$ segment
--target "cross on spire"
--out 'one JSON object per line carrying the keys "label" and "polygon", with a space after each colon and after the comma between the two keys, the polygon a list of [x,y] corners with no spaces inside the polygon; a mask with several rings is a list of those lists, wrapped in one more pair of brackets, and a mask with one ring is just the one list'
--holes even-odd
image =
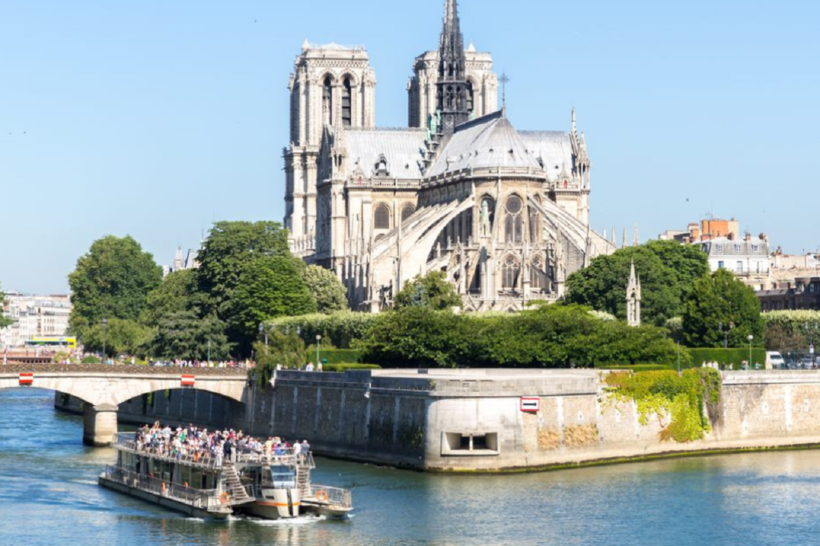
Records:
{"label": "cross on spire", "polygon": [[510,82],[510,78],[505,74],[507,73],[502,73],[501,78],[500,76],[499,81],[502,85],[502,107],[505,108],[506,106],[506,84]]}

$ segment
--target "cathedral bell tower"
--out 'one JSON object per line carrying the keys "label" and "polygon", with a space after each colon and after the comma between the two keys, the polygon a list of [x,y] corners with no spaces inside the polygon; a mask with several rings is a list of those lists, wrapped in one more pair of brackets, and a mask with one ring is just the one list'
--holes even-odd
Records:
{"label": "cathedral bell tower", "polygon": [[458,12],[457,0],[446,0],[444,21],[440,41],[437,92],[437,108],[441,115],[440,131],[445,134],[453,133],[456,126],[469,121],[470,111],[471,92],[466,73],[466,59]]}

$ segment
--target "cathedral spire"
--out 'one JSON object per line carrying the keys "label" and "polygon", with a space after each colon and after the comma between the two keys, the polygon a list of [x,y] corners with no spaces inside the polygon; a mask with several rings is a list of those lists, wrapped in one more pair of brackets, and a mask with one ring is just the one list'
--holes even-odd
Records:
{"label": "cathedral spire", "polygon": [[627,308],[627,321],[629,326],[636,327],[641,325],[641,303],[642,297],[640,280],[636,273],[635,267],[633,258],[631,265],[630,276],[628,283],[626,294]]}
{"label": "cathedral spire", "polygon": [[466,77],[466,57],[463,44],[463,37],[460,27],[457,0],[446,0],[444,17],[439,50],[439,65],[437,99],[437,109],[441,112],[442,118],[440,130],[445,133],[452,133],[456,126],[469,120],[470,112],[471,92]]}

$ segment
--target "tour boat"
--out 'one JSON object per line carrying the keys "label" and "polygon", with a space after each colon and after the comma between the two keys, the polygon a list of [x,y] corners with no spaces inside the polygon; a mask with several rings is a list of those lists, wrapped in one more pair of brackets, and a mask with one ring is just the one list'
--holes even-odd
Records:
{"label": "tour boat", "polygon": [[307,513],[332,517],[343,517],[352,510],[352,496],[350,490],[315,484],[310,481],[310,474],[315,464],[311,453],[295,453],[292,448],[279,451],[269,457],[256,453],[236,454],[235,461],[223,460],[219,466],[215,458],[205,456],[160,454],[138,445],[132,434],[119,434],[115,447],[117,451],[117,465],[106,467],[98,479],[101,486],[196,517],[223,519],[236,513],[267,519],[294,518]]}

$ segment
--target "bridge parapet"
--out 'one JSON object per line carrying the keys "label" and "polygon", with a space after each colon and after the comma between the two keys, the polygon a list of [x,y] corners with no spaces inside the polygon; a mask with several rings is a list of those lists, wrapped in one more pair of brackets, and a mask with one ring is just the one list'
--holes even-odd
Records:
{"label": "bridge parapet", "polygon": [[119,404],[145,394],[167,390],[192,389],[207,391],[241,403],[247,402],[247,370],[239,368],[194,368],[131,366],[32,364],[20,365],[0,365],[0,389],[20,387],[30,387],[46,389],[68,394],[85,402],[84,439],[86,443],[97,445],[107,445],[116,431],[116,412]]}

